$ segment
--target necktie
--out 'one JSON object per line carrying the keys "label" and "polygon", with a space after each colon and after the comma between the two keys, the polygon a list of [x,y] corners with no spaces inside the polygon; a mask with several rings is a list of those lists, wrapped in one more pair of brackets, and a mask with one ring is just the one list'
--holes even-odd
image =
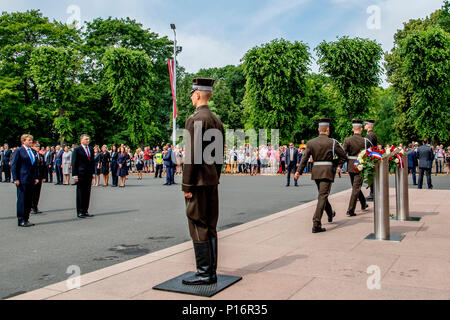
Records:
{"label": "necktie", "polygon": [[35,162],[34,156],[31,151],[31,149],[27,148],[27,151],[29,155],[32,165],[34,165],[34,160]]}
{"label": "necktie", "polygon": [[290,153],[290,157],[291,163],[294,159],[293,158],[293,150],[291,147]]}
{"label": "necktie", "polygon": [[85,151],[89,160],[90,160],[90,154],[88,149],[85,145],[84,147]]}

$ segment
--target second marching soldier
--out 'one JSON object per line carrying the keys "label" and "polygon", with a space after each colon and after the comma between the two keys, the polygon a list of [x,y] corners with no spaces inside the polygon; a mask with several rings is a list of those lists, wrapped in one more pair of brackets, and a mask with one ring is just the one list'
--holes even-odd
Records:
{"label": "second marching soldier", "polygon": [[312,232],[317,233],[327,231],[322,226],[321,222],[324,209],[328,216],[328,221],[332,222],[336,213],[332,210],[331,205],[328,200],[332,184],[335,178],[334,166],[341,166],[348,159],[341,145],[335,140],[328,137],[330,130],[330,119],[319,119],[319,127],[318,129],[320,136],[308,142],[306,149],[295,176],[297,180],[307,164],[311,155],[313,159],[312,180],[315,180],[318,190],[318,201],[315,213],[313,219],[313,225]]}
{"label": "second marching soldier", "polygon": [[345,139],[344,144],[344,150],[348,156],[348,162],[347,166],[352,186],[352,193],[349,204],[347,215],[351,217],[356,216],[355,211],[357,200],[359,199],[361,206],[362,210],[367,209],[366,199],[361,191],[361,187],[363,182],[362,178],[359,173],[357,173],[354,167],[354,164],[360,152],[366,148],[365,140],[362,136],[362,130],[363,122],[360,120],[353,120],[353,129],[354,135]]}
{"label": "second marching soldier", "polygon": [[[366,120],[365,125],[365,130],[367,131],[366,138],[367,148],[373,147],[377,148],[378,146],[378,142],[377,137],[373,130],[374,128],[375,120]],[[374,201],[374,192],[373,185],[370,186],[370,194],[366,199],[366,201]]]}
{"label": "second marching soldier", "polygon": [[[196,78],[193,82],[193,87],[191,93],[191,100],[196,109],[195,113],[186,121],[186,145],[182,189],[184,193],[186,205],[186,212],[188,220],[190,235],[192,239],[195,253],[197,271],[195,275],[181,281],[186,285],[205,285],[217,282],[216,270],[217,266],[217,226],[219,211],[218,186],[222,167],[225,136],[222,122],[209,110],[208,101],[211,96],[214,83],[213,79]],[[215,145],[214,150],[210,148]]]}

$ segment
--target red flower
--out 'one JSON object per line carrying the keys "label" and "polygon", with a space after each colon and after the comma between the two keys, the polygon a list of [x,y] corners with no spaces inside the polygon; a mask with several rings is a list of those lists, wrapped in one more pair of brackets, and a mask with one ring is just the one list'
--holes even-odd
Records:
{"label": "red flower", "polygon": [[392,146],[390,151],[393,152],[396,148],[394,145]]}
{"label": "red flower", "polygon": [[389,157],[389,161],[392,161],[394,159],[390,158]]}

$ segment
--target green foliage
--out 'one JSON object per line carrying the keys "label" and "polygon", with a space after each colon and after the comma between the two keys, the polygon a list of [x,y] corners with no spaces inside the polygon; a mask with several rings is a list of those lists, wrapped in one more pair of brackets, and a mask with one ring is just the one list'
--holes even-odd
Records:
{"label": "green foliage", "polygon": [[374,41],[358,38],[351,39],[347,37],[343,37],[334,42],[323,42],[315,49],[319,57],[318,62],[320,65],[321,71],[330,76],[334,87],[339,93],[340,98],[336,106],[336,118],[337,122],[336,129],[338,136],[342,139],[346,137],[351,130],[351,120],[357,117],[361,118],[367,116],[369,111],[369,102],[373,93],[373,89],[379,84],[382,70],[379,63],[382,56],[382,49],[380,45]]}
{"label": "green foliage", "polygon": [[151,115],[156,107],[149,104],[149,98],[154,93],[152,87],[154,79],[154,67],[148,55],[143,51],[139,51],[123,48],[110,48],[105,53],[102,61],[105,66],[105,76],[107,85],[107,89],[112,99],[113,104],[112,109],[121,117],[127,121],[131,142],[137,145],[141,143],[147,144],[160,134],[152,119]]}
{"label": "green foliage", "polygon": [[307,45],[299,41],[292,42],[277,39],[263,45],[255,47],[247,52],[243,59],[243,68],[246,79],[246,90],[243,104],[249,117],[247,125],[259,129],[280,129],[280,141],[285,142],[293,139],[294,126],[300,114],[300,105],[305,94],[305,87],[310,56]]}
{"label": "green foliage", "polygon": [[[439,139],[442,143],[449,140],[447,133],[446,126],[438,128],[439,125],[445,124],[448,107],[448,87],[443,87],[442,73],[434,68],[440,65],[447,69],[445,61],[437,61],[438,58],[446,58],[442,46],[445,37],[437,35],[435,30],[431,35],[426,32],[431,28],[442,28],[448,36],[449,29],[449,2],[446,0],[441,10],[434,11],[429,17],[423,19],[409,20],[394,36],[394,48],[385,55],[387,78],[395,92],[397,97],[394,106],[394,130],[399,139],[404,142],[413,140],[417,141],[425,136],[432,139]],[[427,95],[443,90],[427,104],[423,100]],[[439,83],[425,80],[434,73],[438,73]],[[410,59],[414,59],[422,67],[415,70]],[[432,48],[434,41],[438,41],[436,48]],[[409,66],[405,66],[406,62],[405,57],[408,57]],[[437,104],[433,106],[433,110],[428,109],[432,103]],[[425,81],[419,81],[422,75]],[[422,122],[417,117],[427,120]],[[439,129],[443,133],[436,133]],[[426,110],[420,110],[423,106]],[[446,140],[440,140],[446,136]],[[408,48],[404,47],[408,44]]]}
{"label": "green foliage", "polygon": [[407,114],[413,122],[417,129],[418,134],[422,137],[426,137],[431,138],[434,142],[447,141],[450,139],[450,133],[448,129],[450,125],[450,109],[449,104],[450,90],[450,34],[440,28],[430,27],[425,30],[413,32],[408,37],[401,41],[399,52],[399,57],[403,60],[401,72],[402,76],[408,80],[413,92],[411,98],[411,106]]}

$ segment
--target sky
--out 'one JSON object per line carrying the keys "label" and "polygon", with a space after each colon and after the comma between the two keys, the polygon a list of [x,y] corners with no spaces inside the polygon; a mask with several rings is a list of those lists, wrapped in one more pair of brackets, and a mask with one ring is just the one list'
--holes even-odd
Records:
{"label": "sky", "polygon": [[[174,37],[170,24],[176,24],[178,45],[183,47],[183,51],[178,57],[178,61],[188,72],[195,73],[201,68],[222,67],[230,64],[237,65],[248,50],[255,46],[264,44],[276,38],[282,38],[292,41],[302,41],[309,46],[311,54],[315,57],[314,48],[323,41],[333,41],[342,36],[369,38],[381,44],[384,51],[389,51],[393,45],[393,36],[397,29],[402,29],[402,24],[410,19],[424,18],[442,6],[444,0],[230,0],[226,1],[184,0],[61,0],[57,1],[47,0],[0,0],[0,10],[10,12],[40,9],[44,16],[64,22],[70,22],[79,15],[81,21],[91,21],[98,17],[106,18],[110,16],[122,18],[130,17],[162,36]],[[318,73],[319,69],[314,59],[309,69]],[[383,76],[383,87],[387,86]]]}

